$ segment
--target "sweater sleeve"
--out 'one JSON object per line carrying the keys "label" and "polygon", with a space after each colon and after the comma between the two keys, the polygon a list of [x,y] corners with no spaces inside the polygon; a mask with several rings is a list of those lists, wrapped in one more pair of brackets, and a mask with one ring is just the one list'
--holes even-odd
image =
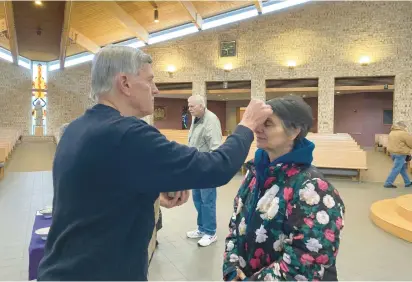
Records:
{"label": "sweater sleeve", "polygon": [[139,183],[142,176],[150,180],[151,187],[142,187],[138,185],[137,189],[147,189],[153,192],[170,192],[183,190],[209,188],[225,185],[240,169],[246,158],[254,137],[253,133],[249,128],[239,125],[231,136],[228,137],[225,143],[216,150],[210,153],[200,152],[196,149],[170,141],[155,128],[143,122],[137,124],[132,126],[123,138],[121,144],[124,156],[127,160],[128,165],[123,176],[131,183]]}
{"label": "sweater sleeve", "polygon": [[292,231],[283,248],[283,256],[268,266],[255,273],[249,280],[259,280],[306,281],[322,280],[328,277],[327,271],[334,272],[336,257],[339,249],[340,239],[340,233],[343,226],[343,217],[344,209],[336,190],[328,183],[320,179],[312,179],[306,183],[299,191],[299,195],[295,203],[289,203],[287,209],[287,217],[286,224]]}

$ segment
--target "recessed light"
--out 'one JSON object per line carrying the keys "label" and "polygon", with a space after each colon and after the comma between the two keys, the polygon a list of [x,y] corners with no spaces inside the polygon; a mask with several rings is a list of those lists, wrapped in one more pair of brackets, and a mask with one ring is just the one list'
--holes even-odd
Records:
{"label": "recessed light", "polygon": [[34,1],[35,4],[39,6],[43,5],[42,4],[42,1]]}

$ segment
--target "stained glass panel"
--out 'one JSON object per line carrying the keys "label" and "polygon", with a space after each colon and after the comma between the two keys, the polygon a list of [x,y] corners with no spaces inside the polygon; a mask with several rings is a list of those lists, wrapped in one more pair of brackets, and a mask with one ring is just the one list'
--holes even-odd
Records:
{"label": "stained glass panel", "polygon": [[43,62],[33,62],[32,73],[33,74],[32,85],[32,134],[38,136],[42,136],[47,134],[47,117],[46,113],[47,109],[47,64]]}

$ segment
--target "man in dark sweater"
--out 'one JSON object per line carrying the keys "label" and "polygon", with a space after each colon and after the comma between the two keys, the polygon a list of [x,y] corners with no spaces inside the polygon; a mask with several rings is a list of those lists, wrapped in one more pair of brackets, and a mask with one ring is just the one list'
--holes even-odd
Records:
{"label": "man in dark sweater", "polygon": [[[219,187],[227,183],[236,173],[244,162],[254,137],[252,131],[272,114],[272,109],[263,102],[252,100],[247,108],[240,124],[226,142],[213,152],[206,153],[169,141],[155,128],[138,118],[152,114],[154,95],[158,94],[151,65],[151,57],[137,49],[121,46],[103,47],[92,62],[91,95],[98,103],[67,127],[57,147],[53,168],[54,197],[53,202],[53,219],[46,245],[44,257],[39,266],[38,280],[118,280],[147,280],[148,262],[148,246],[154,226],[154,203],[159,194],[197,188]],[[187,200],[187,194],[181,200],[175,201],[171,205],[179,205]]]}

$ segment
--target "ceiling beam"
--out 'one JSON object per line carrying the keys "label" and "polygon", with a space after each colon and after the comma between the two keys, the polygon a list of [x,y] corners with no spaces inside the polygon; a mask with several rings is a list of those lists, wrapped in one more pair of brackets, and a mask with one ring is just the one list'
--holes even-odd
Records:
{"label": "ceiling beam", "polygon": [[7,26],[6,21],[3,17],[1,20],[0,18],[0,32],[2,32],[7,31]]}
{"label": "ceiling beam", "polygon": [[258,12],[258,14],[262,14],[263,9],[263,5],[261,0],[256,0],[255,2],[254,0],[254,4]]}
{"label": "ceiling beam", "polygon": [[122,8],[115,2],[109,1],[102,1],[98,4],[103,6],[107,11],[109,13],[116,17],[119,22],[127,29],[131,31],[136,37],[146,43],[148,43],[149,33],[130,15]]}
{"label": "ceiling beam", "polygon": [[10,49],[12,56],[13,60],[13,64],[18,65],[18,49],[17,38],[14,19],[13,5],[13,1],[5,1],[4,4],[6,23],[8,30]]}
{"label": "ceiling beam", "polygon": [[70,37],[71,41],[84,48],[92,53],[96,53],[101,49],[99,45],[84,35],[73,28],[70,28],[69,39]]}
{"label": "ceiling beam", "polygon": [[192,2],[188,1],[180,1],[181,5],[184,7],[191,17],[192,18],[192,22],[196,25],[199,30],[202,28],[203,20],[201,16],[197,11],[195,7]]}
{"label": "ceiling beam", "polygon": [[68,44],[69,39],[70,25],[71,13],[73,4],[71,0],[67,0],[65,4],[64,17],[63,28],[61,36],[60,50],[60,54],[59,58],[60,62],[60,69],[64,69],[64,65],[66,56],[66,51]]}

